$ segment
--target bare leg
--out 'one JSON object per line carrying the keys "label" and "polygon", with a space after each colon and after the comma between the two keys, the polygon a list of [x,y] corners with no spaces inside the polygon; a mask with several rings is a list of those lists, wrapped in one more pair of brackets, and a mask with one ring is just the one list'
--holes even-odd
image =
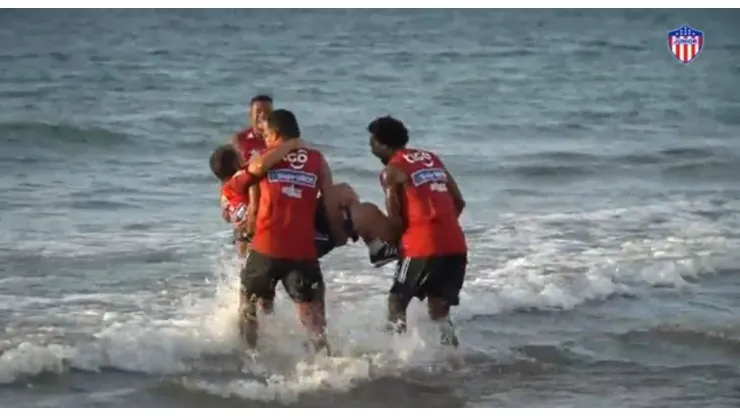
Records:
{"label": "bare leg", "polygon": [[260,308],[264,314],[272,315],[274,312],[274,301],[272,300],[264,299],[260,299],[259,304]]}
{"label": "bare leg", "polygon": [[[397,258],[397,250],[388,243],[391,237],[390,229],[386,215],[376,206],[371,203],[361,203],[357,194],[351,186],[345,183],[341,183],[333,186],[324,196],[326,203],[327,213],[335,239],[335,246],[343,246],[353,234],[362,238],[368,248],[371,261],[377,268]],[[352,226],[352,230],[347,230],[347,218],[346,211],[349,215]]]}
{"label": "bare leg", "polygon": [[378,240],[385,242],[389,241],[391,237],[390,228],[387,217],[377,206],[371,203],[366,202],[364,203],[358,203],[348,207],[349,208],[355,230],[360,237],[367,243]]}
{"label": "bare leg", "polygon": [[312,343],[316,352],[325,350],[327,355],[331,355],[330,347],[326,338],[326,332],[325,308],[323,296],[311,302],[304,302],[296,303],[298,313],[300,321],[307,330]]}
{"label": "bare leg", "polygon": [[388,306],[387,325],[386,329],[391,332],[402,333],[406,332],[406,313],[410,301],[405,298],[405,297],[395,293],[390,293],[387,302]]}
{"label": "bare leg", "polygon": [[243,291],[240,293],[239,316],[239,325],[240,333],[243,339],[251,349],[256,348],[258,332],[257,307],[258,301],[255,295],[254,297]]}
{"label": "bare leg", "polygon": [[242,258],[245,258],[249,249],[249,244],[246,242],[237,240],[235,243],[238,255]]}
{"label": "bare leg", "polygon": [[433,297],[429,297],[427,302],[428,314],[431,320],[438,324],[441,334],[441,344],[457,347],[459,343],[456,335],[454,326],[449,317],[450,306],[446,301],[441,298]]}
{"label": "bare leg", "polygon": [[322,194],[325,204],[326,211],[335,246],[339,247],[345,245],[350,237],[344,225],[345,221],[344,217],[343,208],[347,204],[351,204],[359,203],[359,199],[353,189],[347,183],[340,183],[334,185],[327,191]]}
{"label": "bare leg", "polygon": [[345,218],[344,211],[348,209],[354,226],[354,230],[364,241],[369,242],[376,239],[384,241],[388,241],[390,237],[390,230],[386,215],[375,205],[371,203],[364,203],[360,202],[358,195],[350,185],[345,183],[340,183],[332,186],[332,188],[323,195],[327,203],[327,213],[331,222],[333,222],[333,227],[344,232],[340,236],[338,244],[344,245],[349,237],[344,226]]}
{"label": "bare leg", "polygon": [[375,267],[380,267],[398,258],[399,253],[396,245],[390,243],[392,234],[390,228],[387,217],[378,207],[371,203],[360,203],[349,207],[350,214],[355,232],[363,239],[368,249],[370,261]]}

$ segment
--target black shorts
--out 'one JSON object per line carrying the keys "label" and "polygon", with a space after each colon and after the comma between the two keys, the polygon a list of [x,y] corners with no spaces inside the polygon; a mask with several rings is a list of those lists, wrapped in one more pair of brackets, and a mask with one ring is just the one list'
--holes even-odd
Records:
{"label": "black shorts", "polygon": [[408,303],[414,297],[424,300],[427,296],[444,299],[449,305],[454,306],[459,304],[459,294],[462,288],[465,277],[467,264],[467,254],[459,254],[429,257],[409,258],[403,258],[398,261],[393,284],[389,293],[399,296],[404,303]]}
{"label": "black shorts", "polygon": [[249,251],[244,266],[241,271],[241,290],[251,296],[255,296],[260,299],[271,300],[275,298],[275,290],[278,282],[282,282],[283,286],[290,297],[296,302],[310,302],[322,296],[324,291],[324,284],[322,272],[318,260],[298,261],[279,259],[264,255],[254,251]]}

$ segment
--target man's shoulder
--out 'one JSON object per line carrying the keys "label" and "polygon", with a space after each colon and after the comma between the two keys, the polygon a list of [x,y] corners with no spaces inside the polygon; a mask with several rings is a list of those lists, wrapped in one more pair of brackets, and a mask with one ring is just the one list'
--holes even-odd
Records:
{"label": "man's shoulder", "polygon": [[261,136],[255,129],[251,127],[247,127],[237,131],[232,135],[232,139],[237,140],[246,140],[257,139],[262,140]]}
{"label": "man's shoulder", "polygon": [[264,143],[264,138],[261,133],[252,127],[250,127],[243,130],[244,137],[248,140],[256,140],[261,142]]}
{"label": "man's shoulder", "polygon": [[306,146],[306,147],[301,148],[308,152],[316,155],[322,158],[324,158],[324,153],[320,150],[314,147],[310,146]]}
{"label": "man's shoulder", "polygon": [[240,133],[236,132],[238,133],[233,133],[230,137],[229,135],[228,144],[238,148],[240,140]]}
{"label": "man's shoulder", "polygon": [[381,182],[387,186],[398,185],[402,184],[406,181],[407,175],[405,170],[400,163],[389,162],[384,168],[381,172]]}

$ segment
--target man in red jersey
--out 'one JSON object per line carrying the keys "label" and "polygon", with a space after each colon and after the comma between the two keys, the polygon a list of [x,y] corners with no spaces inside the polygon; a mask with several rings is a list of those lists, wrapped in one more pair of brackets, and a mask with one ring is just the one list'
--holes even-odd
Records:
{"label": "man in red jersey", "polygon": [[[240,167],[245,167],[253,156],[260,153],[265,147],[264,139],[260,129],[263,120],[272,112],[273,104],[272,98],[268,95],[256,95],[249,100],[248,114],[249,126],[231,136],[227,142],[236,149],[240,157]],[[222,209],[221,215],[225,222],[230,222],[230,215],[227,209]]]}
{"label": "man in red jersey", "polygon": [[467,246],[464,234],[458,219],[464,208],[465,203],[455,180],[439,158],[431,152],[406,147],[409,140],[408,131],[402,122],[390,116],[376,118],[368,126],[371,151],[386,166],[381,175],[381,183],[385,191],[387,214],[394,239],[400,243],[400,258],[388,299],[388,322],[400,331],[404,331],[406,324],[406,310],[412,298],[427,299],[429,317],[441,325],[441,339],[443,344],[457,346],[458,342],[449,314],[450,308],[459,304],[459,293],[463,286],[467,263]]}
{"label": "man in red jersey", "polygon": [[[281,281],[286,291],[297,306],[299,318],[308,331],[315,350],[329,350],[325,335],[324,290],[324,281],[315,244],[315,225],[314,216],[319,204],[319,193],[328,191],[330,185],[327,181],[327,164],[322,154],[315,149],[301,148],[291,152],[279,163],[273,167],[259,184],[259,204],[252,204],[256,209],[251,247],[241,274],[241,289],[247,305],[242,305],[243,329],[245,339],[251,348],[257,347],[257,302],[261,300],[272,303],[277,283]],[[289,110],[275,110],[268,119],[267,141],[270,148],[277,143],[298,139],[300,131],[296,118]]]}
{"label": "man in red jersey", "polygon": [[[368,247],[371,261],[378,267],[397,258],[397,251],[383,242],[389,235],[387,221],[383,213],[373,204],[359,202],[352,188],[345,184],[331,185],[326,195],[319,196],[314,219],[314,242],[319,259],[337,247],[344,245],[355,234],[362,238]],[[221,192],[222,204],[229,215],[229,219],[233,226],[238,251],[244,257],[247,253],[252,236],[256,226],[256,216],[260,202],[260,194],[253,191],[260,189],[257,184],[268,170],[294,149],[305,147],[305,143],[299,139],[285,141],[252,158],[246,169],[240,169],[240,157],[235,149],[230,145],[222,145],[214,151],[209,162],[212,172],[222,182]],[[249,333],[246,316],[254,315],[249,307],[251,296],[243,291],[240,297],[240,332],[245,336]],[[273,308],[272,299],[261,298],[259,304],[264,312],[271,313]],[[326,169],[326,183],[331,184],[331,171]],[[294,242],[287,238],[282,244],[288,245]],[[373,249],[373,245],[381,245],[380,249]],[[344,213],[344,217],[336,221]]]}
{"label": "man in red jersey", "polygon": [[243,164],[247,164],[252,156],[265,148],[263,133],[260,129],[260,121],[266,119],[271,113],[273,109],[273,101],[271,97],[267,95],[258,95],[250,98],[248,115],[250,126],[235,134],[229,139],[229,143],[237,149],[241,155]]}

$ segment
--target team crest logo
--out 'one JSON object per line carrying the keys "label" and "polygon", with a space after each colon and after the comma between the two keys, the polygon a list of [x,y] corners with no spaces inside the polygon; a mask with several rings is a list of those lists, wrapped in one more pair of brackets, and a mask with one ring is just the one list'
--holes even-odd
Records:
{"label": "team crest logo", "polygon": [[704,32],[684,25],[668,33],[668,47],[672,54],[682,63],[687,64],[693,61],[703,49],[704,41]]}

